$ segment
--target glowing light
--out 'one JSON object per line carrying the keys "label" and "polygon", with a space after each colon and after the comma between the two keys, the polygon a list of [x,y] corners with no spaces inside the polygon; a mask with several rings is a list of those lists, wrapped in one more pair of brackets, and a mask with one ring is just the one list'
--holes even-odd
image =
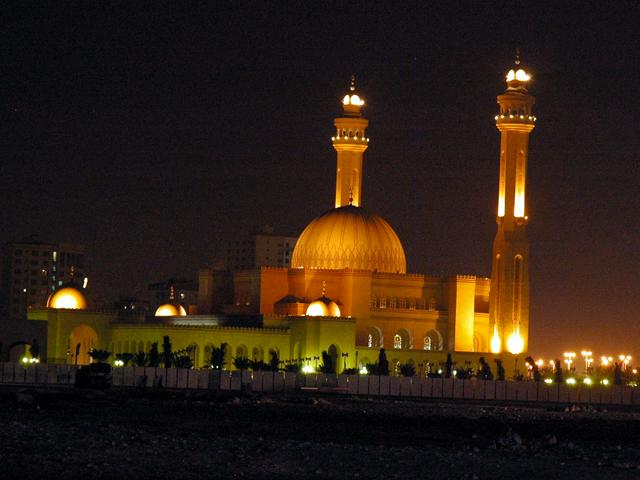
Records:
{"label": "glowing light", "polygon": [[584,377],[583,383],[587,385],[592,385],[593,382],[592,382],[591,378],[587,377],[585,379]]}
{"label": "glowing light", "polygon": [[186,310],[180,305],[177,306],[172,304],[166,304],[159,306],[155,313],[155,316],[186,316]]}
{"label": "glowing light", "polygon": [[539,360],[535,362],[538,367],[541,368],[543,367],[545,362],[544,361],[543,359],[539,359]]}
{"label": "glowing light", "polygon": [[571,370],[571,364],[573,363],[573,359],[574,359],[576,355],[575,352],[564,352],[563,357],[564,355],[565,361],[565,362],[567,365],[568,370]]}
{"label": "glowing light", "polygon": [[601,384],[604,385],[609,385],[609,380],[607,379],[603,379],[602,381],[601,379]]}
{"label": "glowing light", "polygon": [[576,384],[576,379],[574,378],[568,378],[566,381],[567,384],[574,385]]}
{"label": "glowing light", "polygon": [[458,370],[453,370],[452,373],[453,376],[456,376],[458,372],[456,371]]}
{"label": "glowing light", "polygon": [[500,217],[504,217],[505,215],[505,201],[504,194],[501,194],[499,197],[498,210],[498,216]]}
{"label": "glowing light", "polygon": [[319,301],[315,301],[310,304],[306,311],[306,316],[328,316],[329,314],[328,307],[323,302]]}
{"label": "glowing light", "polygon": [[[523,192],[519,192],[515,194],[514,213],[515,218],[521,218],[525,216],[525,200]],[[522,186],[519,190],[523,190]]]}
{"label": "glowing light", "polygon": [[552,384],[553,382],[554,381],[550,378],[545,378],[544,381],[545,384]]}
{"label": "glowing light", "polygon": [[362,366],[359,372],[362,375],[367,375],[369,372],[366,366]]}
{"label": "glowing light", "polygon": [[348,105],[361,106],[365,104],[364,100],[360,98],[358,94],[353,94],[351,95],[345,95],[343,98],[342,102],[344,105]]}
{"label": "glowing light", "polygon": [[522,338],[518,332],[514,332],[507,341],[507,348],[511,354],[518,354],[522,352],[524,347],[524,342]]}
{"label": "glowing light", "polygon": [[22,358],[22,363],[23,363],[27,364],[29,360],[26,356]]}
{"label": "glowing light", "polygon": [[53,293],[49,298],[47,304],[47,308],[60,309],[86,309],[87,307],[86,300],[80,291],[72,287],[65,287]]}
{"label": "glowing light", "polygon": [[87,288],[88,282],[88,277],[84,277],[83,282],[83,287],[81,288],[85,289]]}
{"label": "glowing light", "polygon": [[124,365],[124,361],[119,359],[118,359],[114,361],[114,366],[119,367],[123,367]]}
{"label": "glowing light", "polygon": [[310,365],[304,365],[302,368],[302,372],[306,374],[314,373],[314,368]]}
{"label": "glowing light", "polygon": [[497,324],[494,324],[494,333],[490,343],[491,351],[493,353],[500,353],[501,349],[501,340],[498,333]]}
{"label": "glowing light", "polygon": [[519,70],[515,71],[513,69],[508,72],[508,73],[506,78],[507,82],[512,82],[514,80],[525,82],[529,81],[531,77],[522,69],[517,69]]}

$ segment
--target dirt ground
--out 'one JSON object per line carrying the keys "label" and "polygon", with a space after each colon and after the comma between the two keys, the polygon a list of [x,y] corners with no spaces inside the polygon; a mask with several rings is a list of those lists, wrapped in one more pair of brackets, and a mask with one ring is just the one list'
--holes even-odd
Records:
{"label": "dirt ground", "polygon": [[438,479],[543,479],[640,478],[640,412],[556,407],[551,409],[511,406],[417,402],[312,395],[290,396],[217,396],[209,394],[125,391],[94,392],[78,390],[23,390],[5,388],[0,391],[0,478],[40,479],[155,478],[345,479],[431,478]]}

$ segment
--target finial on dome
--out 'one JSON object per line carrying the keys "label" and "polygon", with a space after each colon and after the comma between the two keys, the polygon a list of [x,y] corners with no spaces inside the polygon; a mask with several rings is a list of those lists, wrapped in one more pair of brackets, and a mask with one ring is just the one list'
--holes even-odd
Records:
{"label": "finial on dome", "polygon": [[356,88],[355,83],[355,73],[351,77],[349,88],[349,92],[344,96],[342,101],[344,110],[350,112],[355,113],[359,113],[360,109],[365,103],[363,99],[355,92]]}
{"label": "finial on dome", "polygon": [[353,187],[351,184],[349,194],[349,206],[352,206],[353,204]]}
{"label": "finial on dome", "polygon": [[170,287],[170,293],[169,297],[172,302],[174,301],[175,297],[174,287],[172,284]]}
{"label": "finial on dome", "polygon": [[519,90],[526,91],[527,87],[527,84],[531,77],[527,72],[521,65],[520,53],[520,49],[516,48],[515,58],[514,62],[515,66],[508,73],[506,77],[507,85],[510,90]]}
{"label": "finial on dome", "polygon": [[325,297],[326,295],[326,281],[323,280],[322,285],[322,297]]}

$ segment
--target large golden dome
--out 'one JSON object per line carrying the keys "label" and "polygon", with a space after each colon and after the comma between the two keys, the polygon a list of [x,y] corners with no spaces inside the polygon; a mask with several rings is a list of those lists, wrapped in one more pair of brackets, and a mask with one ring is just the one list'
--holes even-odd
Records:
{"label": "large golden dome", "polygon": [[307,226],[298,239],[293,253],[291,265],[294,268],[341,269],[348,268],[356,270],[365,270],[396,273],[406,273],[406,261],[402,244],[392,227],[382,218],[359,207],[349,205],[330,210],[314,220]]}
{"label": "large golden dome", "polygon": [[83,310],[87,308],[86,300],[81,291],[72,286],[67,286],[56,291],[49,296],[47,303],[47,308],[60,309],[79,309]]}

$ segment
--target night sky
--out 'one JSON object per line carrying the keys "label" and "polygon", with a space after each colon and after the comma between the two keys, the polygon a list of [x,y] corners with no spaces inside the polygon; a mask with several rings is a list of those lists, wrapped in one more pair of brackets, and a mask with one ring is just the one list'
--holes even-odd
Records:
{"label": "night sky", "polygon": [[548,356],[568,348],[640,355],[640,200],[638,195],[640,146],[640,2],[574,2],[344,2],[212,3],[205,8],[165,8],[154,2],[52,2],[44,7],[2,6],[0,97],[2,149],[0,242],[15,241],[35,232],[47,240],[85,243],[90,257],[90,289],[94,298],[115,299],[119,295],[148,296],[147,284],[174,276],[196,278],[198,269],[216,264],[226,240],[269,223],[278,232],[297,235],[311,219],[333,206],[335,155],[329,138],[352,72],[365,99],[371,144],[365,155],[363,205],[387,219],[403,241],[410,273],[490,275],[497,197],[499,135],[493,119],[516,46],[522,50],[523,65],[532,72],[538,122],[530,141],[528,203],[531,262],[531,352]]}

